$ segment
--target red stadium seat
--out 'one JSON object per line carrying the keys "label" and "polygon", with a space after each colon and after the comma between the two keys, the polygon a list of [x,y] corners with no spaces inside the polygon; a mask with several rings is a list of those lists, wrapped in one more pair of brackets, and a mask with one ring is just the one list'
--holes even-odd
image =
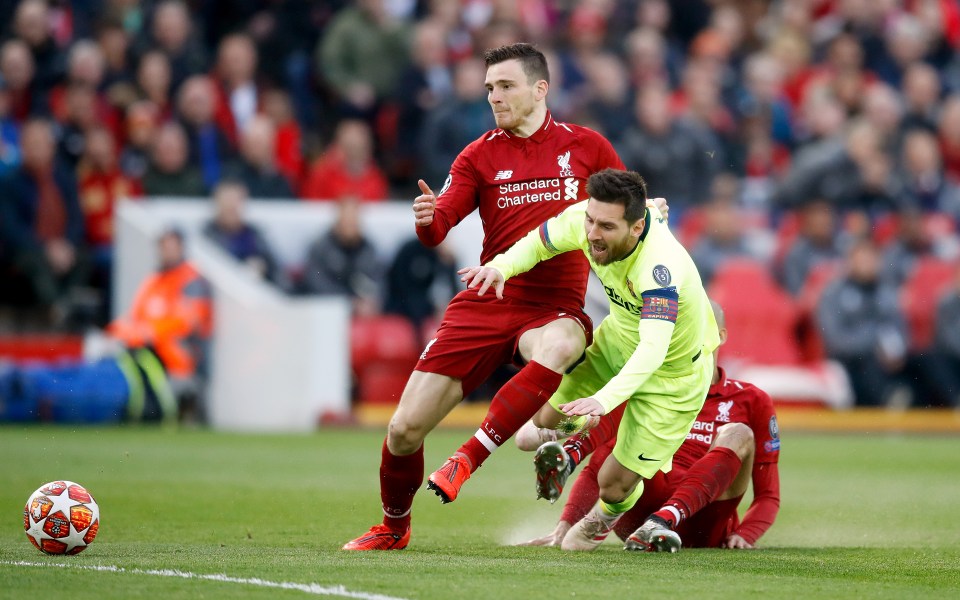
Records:
{"label": "red stadium seat", "polygon": [[715,274],[708,291],[711,298],[720,304],[724,311],[730,336],[721,353],[723,359],[755,364],[777,364],[792,365],[801,363],[801,354],[796,337],[796,328],[799,313],[793,299],[779,287],[764,264],[751,259],[734,259],[722,265]]}
{"label": "red stadium seat", "polygon": [[380,363],[391,363],[401,365],[409,369],[414,365],[420,352],[420,345],[418,335],[412,324],[403,317],[391,315],[360,317],[352,319],[350,336],[351,346],[351,363],[358,376],[370,365]]}
{"label": "red stadium seat", "polygon": [[358,402],[366,404],[394,404],[398,403],[411,372],[411,368],[397,363],[371,363],[358,378],[357,386]]}
{"label": "red stadium seat", "polygon": [[917,261],[911,274],[901,289],[900,303],[909,329],[911,350],[921,352],[931,345],[934,338],[936,310],[940,299],[948,286],[954,278],[958,267],[956,263],[926,256]]}

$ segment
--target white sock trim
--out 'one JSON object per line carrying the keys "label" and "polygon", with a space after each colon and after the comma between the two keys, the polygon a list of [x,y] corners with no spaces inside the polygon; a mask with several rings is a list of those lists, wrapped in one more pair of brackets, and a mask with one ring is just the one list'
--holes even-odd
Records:
{"label": "white sock trim", "polygon": [[400,515],[388,513],[386,509],[383,510],[384,515],[389,518],[397,518],[395,519],[403,518],[407,516],[411,513],[412,507]]}
{"label": "white sock trim", "polygon": [[499,447],[487,434],[482,428],[478,429],[474,436],[491,454]]}
{"label": "white sock trim", "polygon": [[675,507],[671,505],[663,506],[663,509],[669,511],[673,515],[674,519],[674,524],[678,524],[681,520],[681,514],[679,510]]}

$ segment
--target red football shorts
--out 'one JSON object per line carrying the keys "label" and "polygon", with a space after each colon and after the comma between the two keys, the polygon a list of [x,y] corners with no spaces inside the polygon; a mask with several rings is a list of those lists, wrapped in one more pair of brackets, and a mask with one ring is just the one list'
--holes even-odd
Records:
{"label": "red football shorts", "polygon": [[435,337],[426,346],[416,366],[416,370],[439,374],[461,380],[464,397],[476,389],[502,364],[514,363],[523,366],[517,348],[521,335],[527,331],[543,326],[560,318],[571,318],[585,331],[588,346],[592,339],[592,322],[581,308],[559,308],[548,304],[532,304],[507,298],[497,299],[493,290],[479,297],[474,288],[459,292],[450,302]]}

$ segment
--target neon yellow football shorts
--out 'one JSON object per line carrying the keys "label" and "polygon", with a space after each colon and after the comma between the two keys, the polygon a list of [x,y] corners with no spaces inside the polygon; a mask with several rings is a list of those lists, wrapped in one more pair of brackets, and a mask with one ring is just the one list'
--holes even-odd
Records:
{"label": "neon yellow football shorts", "polygon": [[[651,375],[641,390],[628,400],[619,428],[613,455],[622,465],[646,479],[652,478],[658,471],[669,472],[672,468],[672,457],[683,442],[704,403],[714,372],[714,359],[711,353],[699,357],[690,373],[674,377]],[[554,408],[576,399],[590,396],[604,386],[620,369],[628,357],[617,347],[610,344],[601,327],[596,331],[593,344],[587,348],[585,360],[564,378],[558,390],[549,401]]]}

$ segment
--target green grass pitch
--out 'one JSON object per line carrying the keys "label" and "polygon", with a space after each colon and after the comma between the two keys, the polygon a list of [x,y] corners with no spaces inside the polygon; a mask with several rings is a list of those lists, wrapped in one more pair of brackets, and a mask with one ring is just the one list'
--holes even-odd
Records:
{"label": "green grass pitch", "polygon": [[[0,598],[299,598],[317,594],[363,598],[611,598],[958,598],[960,591],[960,441],[955,437],[785,434],[781,467],[783,500],[779,519],[755,551],[685,550],[675,556],[625,553],[611,539],[594,554],[572,554],[553,549],[512,547],[508,544],[551,529],[560,507],[535,500],[531,459],[510,445],[496,454],[466,485],[456,503],[442,506],[433,494],[420,492],[415,503],[412,544],[400,553],[345,553],[338,547],[379,520],[378,471],[382,430],[328,429],[304,436],[218,434],[206,431],[139,428],[1,427],[0,435]],[[30,545],[22,530],[22,509],[27,498],[41,483],[68,478],[89,487],[100,505],[102,525],[96,542],[75,557],[45,557]],[[427,439],[426,469],[431,472],[471,432],[440,430]]]}

